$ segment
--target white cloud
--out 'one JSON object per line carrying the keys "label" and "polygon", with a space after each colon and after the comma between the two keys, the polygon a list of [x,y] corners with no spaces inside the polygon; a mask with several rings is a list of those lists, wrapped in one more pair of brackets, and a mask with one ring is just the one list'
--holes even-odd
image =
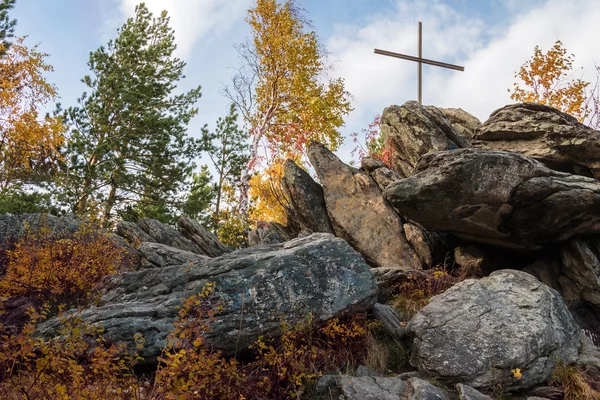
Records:
{"label": "white cloud", "polygon": [[[242,20],[247,8],[251,7],[251,0],[144,0],[147,6],[155,15],[166,9],[171,19],[171,25],[175,30],[176,42],[178,46],[176,55],[185,59],[189,58],[195,47],[204,40],[209,40],[223,34]],[[136,6],[140,0],[121,0],[121,11],[127,16],[133,15]]]}
{"label": "white cloud", "polygon": [[419,1],[397,0],[394,9],[385,14],[371,15],[362,27],[339,25],[327,44],[333,58],[339,60],[335,74],[346,78],[347,88],[354,96],[356,110],[346,122],[350,131],[359,129],[390,104],[400,104],[417,96],[416,63],[372,54],[375,47],[416,56],[417,21],[423,21],[423,57],[466,66],[464,73],[424,65],[424,103],[447,107],[460,107],[482,119],[486,119],[493,110],[511,102],[507,89],[512,86],[514,73],[532,54],[535,45],[547,50],[559,38],[568,51],[575,54],[576,66],[584,66],[588,73],[584,78],[594,81],[593,61],[600,61],[600,8],[595,0],[547,0],[520,13],[512,13],[509,21],[501,28],[487,25],[483,20],[468,19],[440,1],[432,0]]}

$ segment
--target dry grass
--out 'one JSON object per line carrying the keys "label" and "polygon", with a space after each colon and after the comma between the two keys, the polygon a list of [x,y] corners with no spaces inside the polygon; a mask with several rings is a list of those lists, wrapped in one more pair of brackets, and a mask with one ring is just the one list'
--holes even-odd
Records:
{"label": "dry grass", "polygon": [[552,382],[561,386],[564,391],[564,400],[600,400],[600,393],[592,388],[588,382],[590,379],[585,373],[573,365],[566,365],[560,361],[552,374]]}

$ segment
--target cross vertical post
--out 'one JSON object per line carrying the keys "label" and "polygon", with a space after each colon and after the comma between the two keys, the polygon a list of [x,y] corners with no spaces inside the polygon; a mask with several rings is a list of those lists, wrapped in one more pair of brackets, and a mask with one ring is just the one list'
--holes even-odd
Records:
{"label": "cross vertical post", "polygon": [[[418,100],[419,104],[422,104],[422,63],[420,60],[418,63]],[[420,20],[418,23],[418,58],[422,60],[422,23]]]}
{"label": "cross vertical post", "polygon": [[411,61],[417,62],[418,66],[418,100],[419,104],[422,104],[422,65],[426,64],[460,71],[464,71],[464,67],[447,63],[422,58],[422,22],[418,21],[418,57],[408,55],[389,51],[386,50],[374,49],[374,53],[377,54],[393,57]]}

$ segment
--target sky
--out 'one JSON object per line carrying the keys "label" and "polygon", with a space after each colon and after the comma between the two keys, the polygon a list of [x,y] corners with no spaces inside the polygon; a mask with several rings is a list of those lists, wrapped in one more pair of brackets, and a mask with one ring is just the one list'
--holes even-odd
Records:
{"label": "sky", "polygon": [[[496,109],[512,102],[507,91],[513,84],[515,71],[530,58],[536,45],[547,51],[559,38],[567,50],[575,56],[575,77],[596,82],[594,63],[600,63],[600,3],[596,0],[296,0],[329,52],[329,59],[335,67],[329,74],[331,78],[344,77],[347,90],[352,94],[354,111],[348,116],[341,132],[347,138],[337,153],[347,163],[352,157],[350,153],[355,146],[349,135],[364,128],[387,106],[417,99],[417,65],[413,62],[373,54],[375,48],[417,56],[417,21],[423,21],[423,57],[464,66],[464,73],[425,65],[423,69],[423,103],[443,107],[462,108],[484,121]],[[239,62],[233,45],[243,42],[250,32],[243,18],[254,0],[147,0],[146,4],[154,14],[166,9],[171,17],[178,47],[176,55],[186,61],[185,78],[178,89],[185,90],[201,85],[203,95],[197,104],[200,113],[189,125],[188,134],[198,136],[203,125],[215,126],[216,118],[227,115],[228,101],[222,94],[223,87],[229,84]],[[18,0],[12,16],[17,19],[16,35],[28,35],[27,44],[39,44],[40,50],[50,55],[48,61],[55,69],[47,78],[57,86],[63,107],[74,105],[85,89],[80,79],[87,74],[89,53],[116,36],[117,30],[133,12],[138,0]],[[208,162],[205,156],[198,163]]]}

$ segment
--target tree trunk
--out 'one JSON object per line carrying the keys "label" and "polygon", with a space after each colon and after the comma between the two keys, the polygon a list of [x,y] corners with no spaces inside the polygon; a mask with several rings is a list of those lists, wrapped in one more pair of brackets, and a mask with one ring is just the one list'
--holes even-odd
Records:
{"label": "tree trunk", "polygon": [[110,216],[113,208],[116,202],[117,187],[114,178],[114,174],[111,178],[110,192],[106,201],[104,213],[102,219],[102,224],[104,228],[109,228],[110,222]]}
{"label": "tree trunk", "polygon": [[249,160],[246,168],[242,171],[240,189],[240,193],[239,212],[244,221],[248,221],[248,210],[249,200],[248,196],[249,189],[250,173],[254,168],[257,156],[259,143],[266,129],[266,121],[262,121],[264,122],[257,128],[256,133],[253,137]]}

